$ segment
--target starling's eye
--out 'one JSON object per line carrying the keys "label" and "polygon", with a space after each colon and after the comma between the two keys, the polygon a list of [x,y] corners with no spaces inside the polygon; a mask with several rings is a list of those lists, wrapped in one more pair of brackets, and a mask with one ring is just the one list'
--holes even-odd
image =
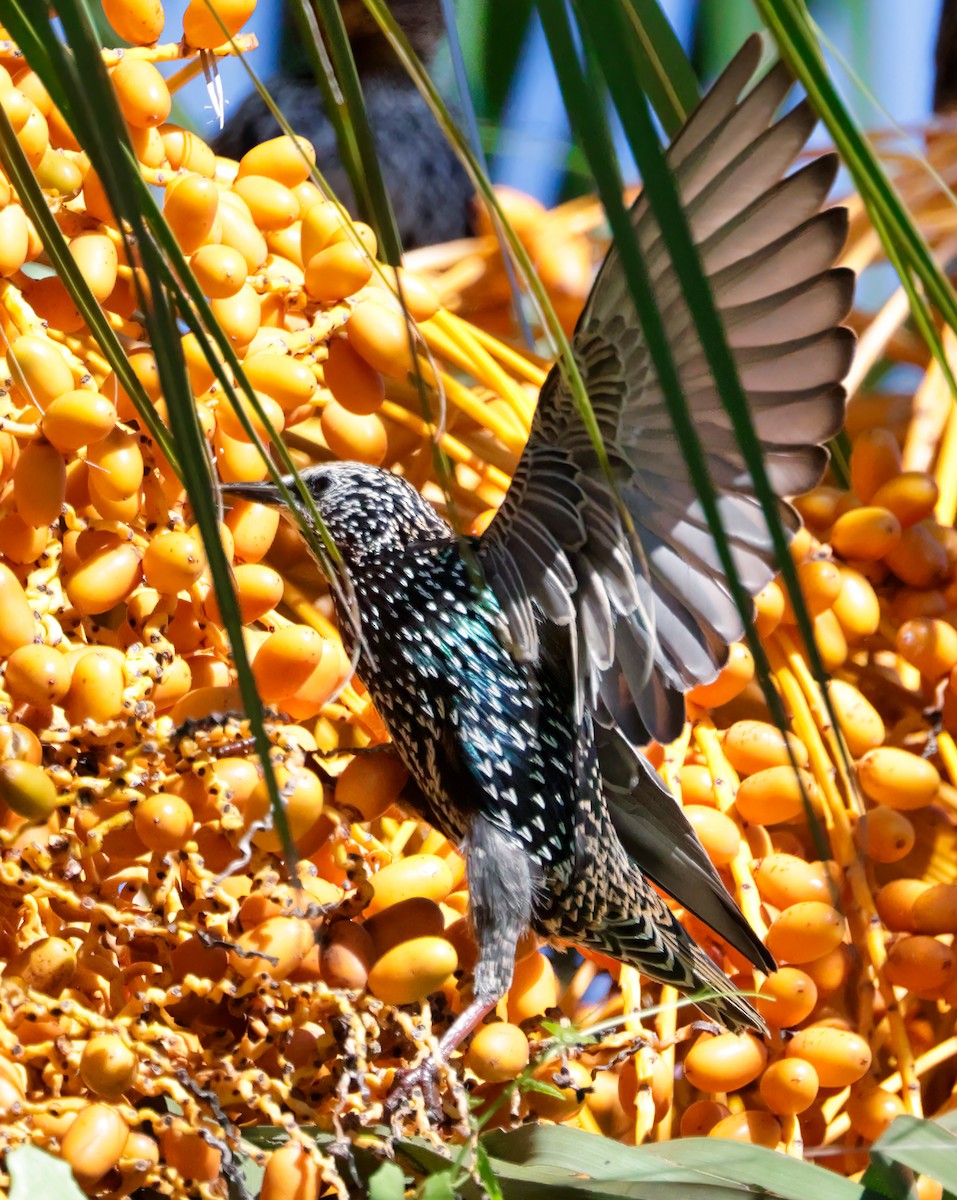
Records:
{"label": "starling's eye", "polygon": [[332,481],[327,474],[317,474],[307,478],[309,490],[314,499],[318,500],[328,489]]}

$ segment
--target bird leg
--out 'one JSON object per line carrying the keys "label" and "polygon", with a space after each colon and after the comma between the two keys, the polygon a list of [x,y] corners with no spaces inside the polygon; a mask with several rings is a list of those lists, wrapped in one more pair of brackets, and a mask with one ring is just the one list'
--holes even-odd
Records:
{"label": "bird leg", "polygon": [[433,1119],[440,1119],[442,1111],[438,1088],[439,1066],[448,1062],[451,1055],[458,1046],[480,1023],[495,1006],[499,997],[485,998],[477,995],[455,1020],[440,1040],[435,1055],[430,1055],[415,1067],[397,1071],[384,1106],[384,1115],[390,1121],[404,1104],[409,1101],[415,1088],[420,1090],[427,1110]]}
{"label": "bird leg", "polygon": [[471,822],[465,845],[470,902],[470,913],[478,949],[478,959],[474,975],[473,998],[441,1038],[435,1054],[414,1067],[397,1072],[384,1108],[385,1117],[391,1120],[416,1088],[420,1089],[427,1108],[436,1118],[441,1112],[437,1083],[439,1068],[474,1030],[508,990],[512,980],[517,941],[530,923],[533,887],[532,860],[517,841],[482,816],[476,816]]}

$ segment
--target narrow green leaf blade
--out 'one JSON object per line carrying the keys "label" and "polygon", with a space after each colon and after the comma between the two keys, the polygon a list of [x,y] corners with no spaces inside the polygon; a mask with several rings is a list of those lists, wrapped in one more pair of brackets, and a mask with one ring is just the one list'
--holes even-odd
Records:
{"label": "narrow green leaf blade", "polygon": [[886,230],[881,236],[885,246],[895,247],[923,284],[929,298],[952,329],[957,330],[957,294],[920,234],[905,204],[892,183],[872,147],[841,99],[827,69],[805,5],[801,0],[753,0],[758,12],[777,43],[780,53],[802,85],[828,129],[872,218],[876,212]]}
{"label": "narrow green leaf blade", "polygon": [[698,102],[699,92],[697,77],[668,19],[657,0],[624,0],[627,15],[636,36],[635,57],[641,65],[641,81],[660,121],[667,134],[672,137],[680,128]]}
{"label": "narrow green leaf blade", "polygon": [[[528,1125],[507,1132],[495,1131],[483,1138],[498,1178],[536,1178],[556,1182],[564,1172],[612,1187],[622,1183],[646,1181],[657,1186],[675,1184],[684,1187],[730,1189],[739,1195],[762,1194],[784,1200],[806,1200],[810,1194],[817,1200],[862,1200],[862,1187],[818,1166],[759,1147],[704,1138],[693,1138],[631,1147],[571,1127]],[[695,1190],[696,1197],[708,1194]]]}
{"label": "narrow green leaf blade", "polygon": [[[334,122],[341,154],[362,213],[376,233],[383,258],[392,265],[399,265],[402,249],[394,214],[382,173],[357,68],[339,5],[333,0],[313,0],[314,7],[321,20],[340,94],[334,95],[331,88],[326,89],[326,112]],[[304,0],[298,0],[300,9],[305,9]]]}
{"label": "narrow green leaf blade", "polygon": [[476,1171],[488,1195],[489,1200],[504,1200],[502,1191],[494,1172],[491,1160],[483,1144],[479,1141],[475,1146]]}
{"label": "narrow green leaf blade", "polygon": [[861,1183],[865,1190],[866,1200],[917,1200],[917,1196],[913,1172],[901,1164],[893,1161],[872,1147],[870,1157],[870,1164],[861,1178]]}
{"label": "narrow green leaf blade", "polygon": [[369,1200],[403,1200],[405,1193],[405,1176],[401,1168],[395,1162],[386,1162],[381,1164],[369,1180],[368,1189]]}
{"label": "narrow green leaf blade", "polygon": [[423,1184],[418,1192],[422,1200],[456,1200],[456,1192],[452,1170],[444,1170],[430,1176]]}

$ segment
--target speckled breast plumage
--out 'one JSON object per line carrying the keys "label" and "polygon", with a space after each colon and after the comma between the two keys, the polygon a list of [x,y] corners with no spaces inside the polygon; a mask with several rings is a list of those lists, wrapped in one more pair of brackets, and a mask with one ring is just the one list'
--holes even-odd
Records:
{"label": "speckled breast plumage", "polygon": [[451,839],[462,840],[470,816],[478,810],[516,837],[535,858],[543,871],[570,871],[574,859],[571,846],[576,796],[569,760],[576,737],[571,712],[557,702],[557,687],[533,664],[516,662],[499,641],[495,626],[497,607],[491,593],[474,588],[469,566],[450,530],[449,541],[425,543],[406,555],[371,559],[351,569],[368,653],[360,658],[359,671],[401,755],[431,805],[430,817]]}

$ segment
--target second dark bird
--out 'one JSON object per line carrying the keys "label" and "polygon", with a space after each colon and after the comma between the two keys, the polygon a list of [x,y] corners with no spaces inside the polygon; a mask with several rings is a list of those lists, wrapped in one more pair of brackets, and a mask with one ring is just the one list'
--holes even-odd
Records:
{"label": "second dark bird", "polygon": [[[542,389],[528,442],[502,506],[482,537],[462,539],[405,480],[379,468],[341,462],[306,471],[308,486],[350,573],[365,645],[358,668],[403,761],[423,792],[426,819],[464,847],[478,955],[473,999],[440,1042],[445,1058],[494,1006],[511,982],[516,941],[529,924],[543,936],[603,952],[682,992],[707,992],[698,1007],[731,1030],[763,1029],[761,1017],[682,927],[651,882],[705,922],[762,971],[774,969],[771,958],[730,897],[676,801],[638,748],[652,738],[667,743],[683,728],[685,691],[715,677],[743,628],[673,429],[615,248],[611,248],[582,315],[572,342],[617,482],[650,569],[645,577],[602,468],[560,372],[553,368]],[[847,214],[841,207],[821,211],[837,167],[830,154],[789,173],[815,122],[806,102],[774,120],[792,81],[781,64],[754,83],[761,49],[757,38],[748,41],[676,137],[668,157],[733,350],[785,526],[793,532],[800,522],[784,498],[816,485],[828,458],[822,444],[840,429],[854,335],[840,325],[852,302],[853,273],[833,266],[846,238]],[[650,207],[639,197],[630,217],[651,274],[683,387],[704,447],[741,580],[753,596],[776,572],[770,535]],[[270,483],[228,486],[232,494],[278,505],[277,489]],[[345,640],[351,638],[348,613],[339,612]],[[653,609],[654,637],[640,615]]]}
{"label": "second dark bird", "polygon": [[[468,176],[415,86],[361,0],[340,0],[340,7],[356,63],[380,167],[393,208],[401,243],[406,250],[467,236],[471,230],[474,193]],[[287,11],[282,22],[280,72],[266,84],[293,131],[306,138],[315,146],[317,166],[334,193],[354,216],[359,216],[349,178],[340,158],[334,127],[324,109],[312,66],[305,54],[295,22]],[[252,94],[234,111],[214,145],[216,153],[237,159],[265,139],[280,135],[280,127],[257,93]],[[418,55],[427,66],[433,62],[444,34],[440,0],[393,0],[389,7]]]}

